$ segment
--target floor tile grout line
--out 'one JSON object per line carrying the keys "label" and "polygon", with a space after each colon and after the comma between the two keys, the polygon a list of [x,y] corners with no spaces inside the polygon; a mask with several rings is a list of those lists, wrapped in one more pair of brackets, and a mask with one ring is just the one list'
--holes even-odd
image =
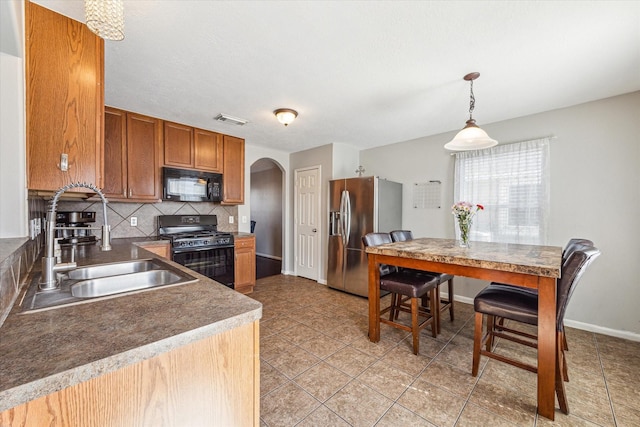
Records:
{"label": "floor tile grout line", "polygon": [[604,381],[610,408],[611,408],[611,413],[613,418],[614,426],[618,425],[616,413],[612,398],[609,390],[609,386],[605,369],[600,352],[599,343],[596,335],[594,333],[593,338],[595,344],[599,365],[601,370]]}

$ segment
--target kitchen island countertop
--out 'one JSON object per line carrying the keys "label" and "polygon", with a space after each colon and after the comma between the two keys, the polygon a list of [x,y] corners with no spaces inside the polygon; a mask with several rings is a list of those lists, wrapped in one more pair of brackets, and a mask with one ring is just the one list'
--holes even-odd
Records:
{"label": "kitchen island countertop", "polygon": [[[195,283],[157,288],[65,307],[24,314],[20,313],[19,301],[30,281],[25,284],[16,303],[0,329],[0,412],[62,389],[153,357],[207,337],[259,320],[262,315],[262,305],[254,300],[177,264],[172,263],[176,267],[200,279]],[[98,245],[85,246],[78,251],[78,265],[97,264],[158,257],[135,244],[149,239],[113,239],[113,251],[101,252]],[[36,260],[33,272],[39,271],[39,264]],[[63,258],[68,260],[68,254],[63,251]]]}

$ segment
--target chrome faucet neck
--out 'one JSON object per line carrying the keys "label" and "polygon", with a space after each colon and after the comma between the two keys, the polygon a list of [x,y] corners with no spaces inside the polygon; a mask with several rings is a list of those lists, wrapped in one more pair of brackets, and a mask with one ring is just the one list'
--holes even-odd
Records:
{"label": "chrome faucet neck", "polygon": [[40,289],[45,290],[52,290],[57,288],[58,284],[56,276],[56,271],[67,271],[76,268],[75,262],[57,264],[57,260],[55,254],[55,238],[56,220],[57,204],[60,197],[63,193],[73,188],[86,188],[92,190],[101,198],[103,206],[103,220],[101,246],[101,250],[106,251],[111,250],[110,237],[110,228],[107,221],[107,209],[106,205],[108,201],[100,189],[93,184],[76,182],[69,184],[60,188],[55,194],[51,201],[46,221],[45,248],[45,253],[42,259],[42,275],[40,283]]}

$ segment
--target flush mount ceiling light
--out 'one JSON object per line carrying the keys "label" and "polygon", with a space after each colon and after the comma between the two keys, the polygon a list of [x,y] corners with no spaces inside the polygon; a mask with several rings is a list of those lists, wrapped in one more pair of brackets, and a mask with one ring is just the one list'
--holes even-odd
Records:
{"label": "flush mount ceiling light", "polygon": [[231,116],[222,113],[217,115],[214,119],[218,121],[225,122],[227,122],[241,126],[245,125],[249,121],[247,120]]}
{"label": "flush mount ceiling light", "polygon": [[124,13],[123,0],[85,0],[85,19],[87,27],[98,36],[104,39],[118,41],[124,39]]}
{"label": "flush mount ceiling light", "polygon": [[451,141],[446,144],[443,148],[454,151],[462,151],[482,149],[492,147],[497,145],[497,141],[489,137],[487,133],[476,125],[475,121],[472,117],[472,113],[475,105],[475,99],[473,91],[473,81],[481,75],[477,71],[464,76],[464,80],[470,81],[470,99],[469,120],[466,121],[466,126],[460,131],[456,135]]}
{"label": "flush mount ceiling light", "polygon": [[274,113],[279,122],[287,126],[295,120],[298,114],[296,110],[290,109],[285,108],[275,109]]}

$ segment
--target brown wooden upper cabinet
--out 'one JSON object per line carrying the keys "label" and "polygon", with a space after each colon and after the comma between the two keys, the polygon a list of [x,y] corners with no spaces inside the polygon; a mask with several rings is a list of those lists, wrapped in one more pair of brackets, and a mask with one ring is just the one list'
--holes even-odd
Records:
{"label": "brown wooden upper cabinet", "polygon": [[217,133],[170,122],[164,121],[164,165],[174,167],[199,170],[222,173],[223,146],[222,135]]}
{"label": "brown wooden upper cabinet", "polygon": [[222,204],[244,204],[244,174],[245,140],[240,138],[224,135],[223,140],[224,151],[223,158],[223,200]]}
{"label": "brown wooden upper cabinet", "polygon": [[109,107],[105,107],[105,174],[104,193],[111,200],[150,202],[155,202],[160,200],[162,196],[160,160],[162,133],[161,119],[146,116]]}
{"label": "brown wooden upper cabinet", "polygon": [[103,186],[102,154],[103,150],[104,58],[104,41],[89,30],[84,24],[27,1],[25,5],[26,69],[26,135],[28,188],[36,190],[54,190],[73,182],[92,183],[99,187]]}

